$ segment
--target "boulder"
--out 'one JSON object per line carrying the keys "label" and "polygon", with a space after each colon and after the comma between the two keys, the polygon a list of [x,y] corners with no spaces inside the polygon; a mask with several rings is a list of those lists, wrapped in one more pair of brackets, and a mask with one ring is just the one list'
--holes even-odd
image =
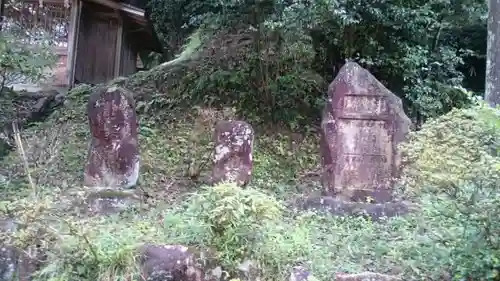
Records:
{"label": "boulder", "polygon": [[145,245],[140,250],[140,260],[142,272],[142,281],[195,281],[216,280],[221,276],[216,276],[212,273],[217,272],[221,275],[221,270],[216,270],[216,267],[210,268],[211,255],[207,252],[200,251],[181,245]]}
{"label": "boulder", "polygon": [[302,266],[294,266],[291,271],[289,279],[289,281],[318,281],[306,267]]}
{"label": "boulder", "polygon": [[[42,264],[46,257],[41,251],[34,246],[27,249],[23,249],[17,248],[9,244],[4,241],[0,241],[0,281],[10,281],[14,280],[23,281],[29,281],[33,279],[33,274],[41,268]],[[6,218],[0,218],[0,230],[5,233],[16,231],[17,225],[14,220]]]}

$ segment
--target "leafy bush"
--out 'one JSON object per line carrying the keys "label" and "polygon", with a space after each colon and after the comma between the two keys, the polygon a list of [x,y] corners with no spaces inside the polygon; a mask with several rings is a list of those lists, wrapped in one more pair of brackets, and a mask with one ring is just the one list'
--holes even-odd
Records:
{"label": "leafy bush", "polygon": [[15,28],[11,28],[10,32],[2,32],[0,35],[0,94],[6,85],[15,82],[20,83],[28,81],[36,81],[42,78],[45,70],[56,62],[56,56],[46,44],[35,45],[26,43],[24,39],[31,39]]}
{"label": "leafy bush", "polygon": [[[17,25],[11,24],[8,29],[4,27],[0,34],[0,106],[1,110],[0,115],[0,127],[4,127],[6,122],[11,122],[14,117],[18,114],[19,109],[17,103],[13,103],[13,98],[18,95],[12,92],[10,87],[15,83],[38,82],[44,75],[48,67],[52,67],[56,61],[56,57],[51,49],[45,43],[37,44],[38,45],[25,43],[34,38],[29,38]],[[8,153],[11,147],[6,140],[0,138],[0,157]]]}
{"label": "leafy bush", "polygon": [[436,234],[433,240],[452,249],[449,256],[449,266],[454,280],[498,280],[500,276],[500,244],[498,233],[500,233],[500,188],[500,108],[491,108],[482,103],[470,108],[460,110],[456,109],[447,114],[425,124],[421,131],[412,134],[408,142],[402,146],[407,164],[404,169],[402,183],[409,194],[424,196],[435,206],[434,218],[444,221],[452,221],[455,227],[435,230]]}
{"label": "leafy bush", "polygon": [[227,265],[233,265],[245,258],[249,258],[253,245],[259,237],[259,233],[263,225],[270,221],[274,221],[280,217],[282,207],[274,198],[259,191],[248,188],[243,189],[232,183],[225,183],[210,187],[206,187],[202,192],[194,195],[190,207],[189,213],[192,214],[202,222],[209,226],[211,231],[211,239],[210,243],[221,255],[220,257],[222,262]]}
{"label": "leafy bush", "polygon": [[500,147],[500,131],[499,110],[491,108],[486,105],[481,104],[467,109],[454,109],[449,113],[426,123],[420,131],[411,133],[407,142],[401,146],[401,151],[405,165],[403,170],[402,183],[407,192],[418,194],[423,189],[430,189],[451,192],[454,188],[468,184],[473,181],[481,180],[482,185],[493,185],[498,184],[499,173],[498,168],[500,161],[498,151]]}

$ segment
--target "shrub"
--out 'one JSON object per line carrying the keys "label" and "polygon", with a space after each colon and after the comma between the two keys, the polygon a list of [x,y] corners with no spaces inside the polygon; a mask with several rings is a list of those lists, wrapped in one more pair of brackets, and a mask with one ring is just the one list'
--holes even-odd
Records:
{"label": "shrub", "polygon": [[210,227],[211,237],[210,243],[220,254],[220,258],[222,263],[228,266],[235,266],[234,262],[239,263],[245,258],[249,258],[252,249],[252,245],[258,238],[259,231],[265,223],[280,218],[282,208],[278,201],[272,197],[261,192],[250,188],[243,189],[232,183],[225,183],[210,187],[205,187],[202,192],[193,195],[188,212]]}
{"label": "shrub", "polygon": [[[24,42],[28,39],[23,30],[19,30],[19,26],[15,25],[8,30],[0,35],[0,94],[4,87],[12,83],[28,82],[37,81],[44,77],[44,72],[48,67],[52,67],[56,61],[56,57],[47,44],[30,45]],[[46,38],[41,38],[42,40]]]}
{"label": "shrub", "polygon": [[407,143],[402,146],[407,164],[403,172],[402,184],[409,194],[422,196],[431,202],[435,207],[434,217],[442,221],[453,221],[454,228],[435,229],[434,242],[450,247],[449,264],[453,280],[500,280],[500,242],[498,238],[500,231],[500,223],[497,219],[500,215],[500,110],[479,104],[471,108],[455,110],[424,125],[421,131],[413,133]]}
{"label": "shrub", "polygon": [[486,105],[480,104],[471,108],[465,109],[454,109],[449,113],[426,123],[421,130],[410,134],[408,141],[400,147],[405,165],[402,176],[402,184],[408,193],[417,194],[424,189],[451,192],[458,186],[463,186],[475,181],[481,180],[482,184],[490,185],[497,184],[500,176],[498,168],[500,161],[498,153],[500,146],[500,131],[499,110],[491,108]]}

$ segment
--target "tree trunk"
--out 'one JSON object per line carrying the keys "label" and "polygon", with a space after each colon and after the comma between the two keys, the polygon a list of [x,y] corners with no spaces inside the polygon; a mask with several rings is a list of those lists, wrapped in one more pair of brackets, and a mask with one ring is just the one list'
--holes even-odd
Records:
{"label": "tree trunk", "polygon": [[488,31],[487,48],[486,77],[485,86],[485,100],[490,106],[494,107],[500,104],[500,28],[500,0],[488,0],[488,24],[487,29]]}
{"label": "tree trunk", "polygon": [[4,15],[5,5],[5,1],[7,0],[0,0],[0,31],[2,31],[2,23]]}

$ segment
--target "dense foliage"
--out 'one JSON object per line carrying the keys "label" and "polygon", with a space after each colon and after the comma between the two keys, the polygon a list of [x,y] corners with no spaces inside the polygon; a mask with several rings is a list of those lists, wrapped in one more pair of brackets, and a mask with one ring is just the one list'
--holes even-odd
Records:
{"label": "dense foliage", "polygon": [[26,42],[38,39],[27,35],[22,28],[12,23],[7,30],[6,27],[0,35],[0,93],[5,89],[3,88],[13,83],[22,83],[36,81],[40,80],[44,75],[44,71],[55,64],[56,57],[41,37],[41,44],[34,45]]}
{"label": "dense foliage", "polygon": [[500,124],[499,111],[482,104],[469,109],[454,109],[449,113],[426,123],[420,131],[411,133],[409,142],[402,145],[402,152],[405,156],[404,162],[407,162],[403,179],[407,192],[419,194],[424,189],[452,192],[453,189],[464,184],[481,179],[483,185],[496,186],[500,177],[498,167],[500,159],[498,154],[500,149]]}
{"label": "dense foliage", "polygon": [[407,193],[420,198],[427,196],[435,207],[436,217],[444,221],[453,221],[454,229],[436,230],[436,241],[453,249],[450,254],[450,266],[456,280],[498,280],[500,273],[500,243],[498,236],[500,225],[498,218],[500,214],[500,194],[498,189],[500,185],[500,108],[494,109],[481,103],[471,108],[459,110],[455,109],[449,113],[426,123],[420,131],[412,133],[409,142],[402,147],[406,163],[401,183]]}
{"label": "dense foliage", "polygon": [[[486,33],[485,16],[486,2],[472,0],[452,2],[442,0],[428,1],[335,1],[331,0],[315,1],[285,1],[281,0],[245,1],[151,0],[152,17],[165,42],[166,59],[172,59],[182,48],[192,33],[200,28],[218,31],[225,30],[232,34],[247,33],[246,40],[235,40],[221,49],[237,50],[241,55],[228,57],[225,50],[219,59],[209,58],[215,65],[205,63],[193,72],[185,83],[197,85],[190,89],[189,96],[246,105],[240,105],[245,116],[254,113],[262,117],[295,122],[300,114],[310,118],[316,114],[327,82],[331,81],[346,59],[358,61],[368,68],[393,91],[403,97],[410,114],[420,122],[426,118],[447,112],[455,106],[462,106],[468,103],[468,98],[457,87],[465,84],[475,90],[482,90]],[[209,45],[213,44],[214,35],[209,35]],[[242,107],[257,109],[253,113]],[[263,108],[280,113],[267,113]]]}

